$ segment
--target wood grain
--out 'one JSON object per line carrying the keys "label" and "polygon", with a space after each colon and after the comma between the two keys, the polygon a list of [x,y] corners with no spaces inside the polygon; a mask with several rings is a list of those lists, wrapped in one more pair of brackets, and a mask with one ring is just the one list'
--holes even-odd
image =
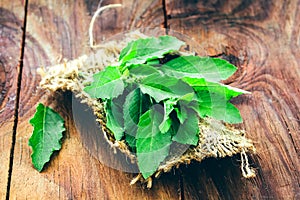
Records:
{"label": "wood grain", "polygon": [[[117,0],[104,0],[101,4],[122,3],[124,7],[105,11],[96,21],[94,34],[96,43],[100,43],[118,33],[132,29],[150,27],[163,27],[166,19],[166,26],[193,39],[198,54],[222,57],[238,66],[238,72],[225,83],[253,92],[250,96],[245,95],[234,99],[233,103],[238,106],[244,119],[244,123],[238,126],[247,130],[247,136],[255,141],[258,154],[251,156],[251,165],[256,168],[257,177],[251,180],[242,179],[239,167],[239,156],[222,159],[208,159],[201,163],[193,163],[164,175],[158,180],[154,180],[154,187],[150,190],[145,190],[141,184],[129,186],[130,181],[135,175],[111,168],[99,160],[100,156],[114,160],[113,155],[107,152],[107,144],[100,142],[91,143],[99,133],[93,122],[93,115],[88,109],[82,107],[89,122],[85,123],[75,124],[76,118],[74,107],[79,109],[79,104],[75,101],[70,93],[58,94],[52,97],[44,91],[37,88],[40,78],[36,73],[37,67],[61,63],[63,58],[72,59],[92,52],[88,45],[88,28],[92,15],[97,9],[99,2],[90,0],[66,0],[62,1],[30,0],[29,4],[24,64],[19,117],[10,195],[10,199],[300,199],[300,142],[299,138],[300,122],[300,92],[299,88],[300,68],[300,0],[279,1],[247,0],[218,1],[150,0],[145,1]],[[22,31],[23,9],[22,1],[0,0],[0,109],[0,200],[5,198],[12,130],[20,43]],[[32,131],[28,121],[35,112],[35,107],[38,101],[55,108],[66,120],[67,131],[65,135],[62,150],[56,154],[42,173],[38,173],[31,164],[31,150],[27,144]],[[163,13],[163,2],[165,3],[166,17]],[[97,145],[87,148],[90,144]]]}
{"label": "wood grain", "polygon": [[[244,119],[242,126],[247,131],[247,135],[255,141],[258,154],[253,157],[252,165],[256,167],[257,177],[251,181],[242,179],[238,171],[229,167],[231,161],[225,160],[219,162],[209,161],[197,166],[203,170],[190,170],[191,174],[185,173],[183,181],[188,183],[193,180],[202,184],[185,184],[185,193],[188,199],[196,194],[205,199],[300,199],[300,193],[300,151],[299,132],[300,128],[299,83],[300,74],[299,53],[299,19],[300,1],[288,1],[284,2],[274,1],[231,1],[227,3],[220,1],[167,1],[168,26],[172,29],[190,35],[202,47],[198,53],[202,55],[221,56],[228,58],[237,58],[239,69],[235,76],[229,80],[230,84],[252,92],[251,96],[241,96],[233,101],[239,108]],[[208,187],[203,179],[212,180]],[[217,194],[211,195],[215,189]]]}
{"label": "wood grain", "polygon": [[[44,65],[52,65],[58,63],[60,58],[72,59],[84,54],[92,52],[88,46],[87,28],[91,19],[91,15],[97,8],[97,4],[93,1],[65,1],[61,4],[61,1],[30,1],[28,14],[27,35],[24,64],[24,72],[21,96],[21,111],[18,126],[16,148],[14,158],[14,164],[10,197],[14,199],[20,198],[35,199],[43,198],[48,199],[52,198],[57,199],[124,199],[131,198],[154,199],[178,199],[177,189],[178,191],[177,176],[166,175],[159,181],[155,181],[155,186],[151,191],[143,190],[141,185],[129,186],[130,180],[135,176],[109,167],[99,161],[85,148],[80,131],[86,131],[89,127],[79,130],[74,124],[71,101],[73,97],[69,94],[47,98],[47,94],[37,88],[40,79],[36,72],[37,67]],[[35,110],[35,105],[40,101],[53,107],[66,119],[67,133],[66,131],[62,150],[53,159],[43,172],[39,173],[33,169],[30,158],[31,150],[27,144],[33,128],[28,124],[28,119],[32,117]],[[159,27],[163,20],[162,10],[160,1],[149,1],[145,3],[127,1],[123,1],[124,6],[131,9],[112,10],[104,13],[99,18],[95,27],[96,43],[100,41],[122,31],[135,27],[144,27],[148,24]],[[150,12],[155,20],[148,21]],[[116,2],[104,1],[103,5]]]}
{"label": "wood grain", "polygon": [[0,4],[0,162],[1,160],[0,169],[0,199],[4,199],[6,195],[8,177],[10,153],[12,142],[13,127],[14,119],[15,103],[17,87],[18,66],[20,54],[20,47],[22,35],[22,20],[24,16],[23,5],[18,2],[7,2],[5,3],[1,1]]}

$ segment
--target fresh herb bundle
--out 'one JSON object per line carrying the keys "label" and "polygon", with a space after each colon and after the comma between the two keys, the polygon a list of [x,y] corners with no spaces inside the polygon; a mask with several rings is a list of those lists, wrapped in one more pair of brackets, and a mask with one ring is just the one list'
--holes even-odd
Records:
{"label": "fresh herb bundle", "polygon": [[[43,78],[42,87],[54,91],[58,89],[70,90],[84,98],[98,100],[100,106],[104,105],[105,118],[103,123],[112,133],[115,140],[126,143],[132,154],[136,154],[138,167],[144,179],[151,177],[170,157],[174,156],[174,150],[170,147],[185,146],[198,147],[203,141],[198,140],[211,129],[214,135],[219,129],[212,126],[205,131],[204,126],[210,126],[211,120],[220,121],[232,124],[242,122],[239,110],[230,102],[232,98],[248,92],[219,83],[226,79],[236,72],[236,67],[224,60],[218,58],[202,57],[183,54],[179,50],[185,43],[172,36],[162,36],[157,38],[151,38],[139,39],[131,42],[120,52],[118,64],[106,67],[101,71],[93,75],[93,82],[82,88],[78,82],[80,78],[77,72],[90,63],[84,56],[65,65],[73,68],[64,71],[65,67],[55,66],[47,73],[40,71]],[[39,104],[35,115],[29,122],[35,127],[28,144],[33,148],[32,161],[37,170],[41,171],[53,152],[60,149],[62,133],[65,129],[63,125],[63,119],[49,107]],[[245,150],[254,150],[253,144],[245,139],[237,138],[237,150],[245,157]],[[243,169],[244,164],[242,162],[242,169],[244,177],[250,177],[254,174],[246,165],[247,173]],[[92,103],[93,109],[97,111],[96,104]],[[85,77],[82,81],[87,81],[91,77]],[[208,123],[199,123],[205,119]]]}
{"label": "fresh herb bundle", "polygon": [[197,145],[199,138],[199,119],[209,117],[229,123],[241,123],[242,119],[238,109],[229,100],[246,92],[220,83],[220,81],[228,78],[236,71],[236,67],[224,60],[218,58],[200,57],[192,55],[186,56],[180,54],[179,49],[185,43],[172,36],[163,36],[156,38],[139,39],[131,42],[121,51],[118,66],[108,66],[103,70],[93,76],[94,80],[91,84],[85,87],[84,91],[94,98],[101,100],[105,104],[106,125],[112,132],[116,140],[125,140],[131,151],[137,155],[138,167],[145,180],[152,175],[169,154],[171,144],[175,142],[180,144]]}

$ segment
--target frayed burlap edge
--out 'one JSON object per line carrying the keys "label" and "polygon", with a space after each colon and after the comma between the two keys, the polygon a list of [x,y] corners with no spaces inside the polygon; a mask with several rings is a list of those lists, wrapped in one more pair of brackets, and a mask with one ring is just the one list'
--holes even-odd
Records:
{"label": "frayed burlap edge", "polygon": [[[93,52],[90,56],[85,55],[71,61],[64,61],[64,63],[46,68],[44,67],[39,68],[38,71],[42,78],[40,85],[41,88],[54,92],[57,90],[68,90],[73,92],[77,98],[81,99],[81,103],[85,103],[91,107],[97,117],[97,121],[102,125],[104,135],[108,142],[111,146],[120,150],[130,158],[132,162],[136,162],[136,157],[129,151],[128,147],[124,141],[116,141],[112,133],[105,126],[106,120],[103,105],[100,101],[90,98],[88,94],[83,91],[83,88],[93,80],[93,75],[104,68],[106,66],[118,64],[118,58],[121,50],[125,47],[127,43],[135,39],[148,37],[138,32],[132,32],[127,34],[119,41],[111,41],[100,46],[98,50]],[[160,165],[154,176],[157,177],[163,172],[169,172],[173,167],[177,167],[181,164],[189,164],[193,159],[200,162],[204,159],[209,157],[220,158],[237,154],[241,154],[241,167],[242,175],[246,178],[255,177],[255,172],[249,165],[248,158],[246,152],[255,153],[255,148],[251,140],[247,139],[244,132],[236,129],[219,121],[208,118],[199,120],[200,135],[199,133],[199,144],[195,147],[190,147],[181,155],[168,157],[165,162]],[[148,189],[152,184],[152,178],[150,177],[145,181],[140,174],[130,182],[133,184],[138,181],[147,182]]]}

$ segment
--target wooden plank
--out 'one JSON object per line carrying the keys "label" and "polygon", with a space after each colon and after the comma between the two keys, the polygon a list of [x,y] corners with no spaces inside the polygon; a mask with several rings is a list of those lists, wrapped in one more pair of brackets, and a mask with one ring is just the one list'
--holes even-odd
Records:
{"label": "wooden plank", "polygon": [[20,55],[20,48],[22,33],[21,27],[24,15],[23,9],[24,5],[19,2],[8,1],[6,2],[0,1],[0,153],[0,191],[0,199],[5,199],[7,188],[9,165],[10,152],[12,141],[15,106],[15,102],[17,87],[17,79],[18,73],[17,68]]}
{"label": "wooden plank", "polygon": [[248,137],[254,140],[258,152],[252,159],[252,164],[256,169],[257,177],[251,180],[246,180],[241,177],[235,159],[214,160],[210,159],[200,164],[195,164],[191,167],[183,170],[184,195],[186,199],[300,199],[300,184],[300,142],[299,138],[300,122],[299,105],[300,95],[299,86],[300,82],[299,37],[299,17],[300,5],[298,0],[284,2],[276,1],[232,1],[228,2],[218,1],[187,1],[167,0],[168,28],[178,31],[191,37],[197,42],[199,47],[198,51],[199,55],[222,56],[238,64],[238,72],[227,82],[231,84],[252,92],[250,96],[240,96],[233,101],[241,111],[244,121],[240,127],[246,129]]}
{"label": "wooden plank", "polygon": [[[73,120],[71,98],[70,94],[66,94],[57,100],[53,97],[47,98],[45,92],[37,89],[40,78],[36,73],[36,68],[42,65],[57,64],[59,58],[66,58],[71,59],[90,52],[87,32],[92,13],[96,11],[98,2],[92,1],[54,1],[32,0],[29,3],[26,44],[21,99],[20,119],[18,124],[16,148],[14,158],[14,164],[10,197],[14,199],[20,198],[25,199],[143,199],[178,199],[178,177],[171,174],[162,176],[160,180],[156,181],[152,190],[143,190],[141,185],[129,186],[130,181],[134,175],[111,168],[95,159],[85,147],[79,131],[83,129],[76,128]],[[30,156],[31,150],[27,144],[32,131],[28,121],[35,111],[35,105],[40,101],[55,108],[66,120],[67,129],[64,139],[63,146],[59,154],[54,156],[51,162],[42,173],[38,173],[32,166]],[[127,0],[122,2],[125,9],[116,9],[105,13],[99,18],[95,27],[95,40],[99,43],[103,38],[107,38],[118,32],[135,27],[160,26],[163,22],[162,5],[160,1],[131,1]],[[103,5],[116,2],[113,1],[104,1]],[[99,146],[100,152],[106,150]],[[94,135],[99,133],[89,131]]]}

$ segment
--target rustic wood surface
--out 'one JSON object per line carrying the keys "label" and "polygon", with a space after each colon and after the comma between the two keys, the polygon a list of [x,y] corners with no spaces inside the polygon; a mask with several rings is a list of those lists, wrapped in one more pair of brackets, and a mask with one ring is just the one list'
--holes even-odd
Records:
{"label": "rustic wood surface", "polygon": [[0,132],[0,195],[1,199],[5,198],[7,185],[9,166],[10,153],[12,142],[15,107],[17,80],[18,72],[17,68],[20,56],[20,49],[22,33],[21,27],[22,25],[22,19],[24,15],[23,9],[23,5],[19,2],[8,1],[6,2],[0,1],[0,83]]}
{"label": "rustic wood surface", "polygon": [[[200,54],[226,58],[238,66],[239,70],[227,83],[252,92],[249,96],[244,95],[235,99],[234,103],[241,111],[245,122],[239,126],[247,131],[247,136],[255,141],[257,155],[251,156],[251,165],[256,169],[257,177],[248,181],[242,178],[239,168],[239,156],[222,159],[208,159],[202,163],[193,163],[189,166],[183,166],[155,180],[152,190],[143,189],[143,185],[128,186],[134,175],[111,168],[102,163],[85,147],[84,129],[76,128],[74,124],[70,92],[56,97],[49,97],[47,93],[37,88],[40,78],[36,72],[37,67],[59,63],[63,58],[72,59],[91,52],[88,43],[88,26],[93,14],[97,9],[99,2],[90,0],[64,1],[29,0],[27,11],[27,23],[24,63],[15,143],[13,140],[18,70],[22,37],[24,13],[24,1],[16,1],[0,0],[0,146],[0,200],[8,196],[12,199],[238,199],[300,199],[300,90],[300,1],[294,0],[288,1],[236,0],[225,2],[217,1],[151,0],[143,1],[117,0],[103,1],[102,5],[113,3],[122,3],[124,7],[105,11],[97,20],[95,27],[95,41],[99,43],[115,34],[128,30],[146,27],[167,27],[191,37],[199,47],[196,51]],[[66,120],[67,129],[61,151],[55,155],[42,173],[38,173],[32,166],[30,156],[31,150],[27,144],[32,131],[28,121],[35,111],[35,106],[40,101],[55,108]],[[14,147],[13,166],[9,160],[12,143]],[[13,173],[9,174],[10,165]]]}

